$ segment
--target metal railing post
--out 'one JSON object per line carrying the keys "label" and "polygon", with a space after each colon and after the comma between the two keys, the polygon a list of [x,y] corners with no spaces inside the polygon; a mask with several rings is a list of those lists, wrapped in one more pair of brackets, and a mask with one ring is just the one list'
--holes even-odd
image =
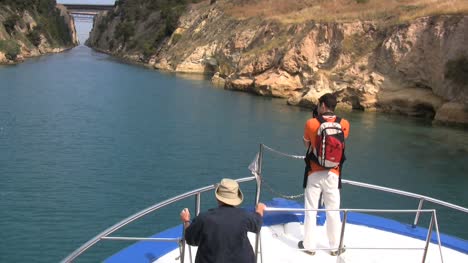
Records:
{"label": "metal railing post", "polygon": [[258,240],[259,244],[259,248],[260,246],[259,252],[260,250],[259,254],[260,252],[260,262],[263,262],[263,255],[262,251],[263,253],[263,248],[261,236],[260,231],[257,236],[259,237],[259,242]]}
{"label": "metal railing post", "polygon": [[185,226],[183,222],[182,227],[182,238],[181,242],[179,242],[180,261],[182,263],[184,263],[185,259],[185,247],[186,243],[185,238]]}
{"label": "metal railing post", "polygon": [[440,234],[439,230],[437,217],[436,210],[433,211],[433,212],[435,227],[438,243],[440,256],[441,260],[441,263],[443,263],[444,262],[443,257],[442,250],[442,246],[441,241]]}
{"label": "metal railing post", "polygon": [[196,195],[195,204],[195,216],[198,216],[201,210],[201,193],[197,193]]}
{"label": "metal railing post", "polygon": [[416,210],[418,210],[415,216],[415,217],[412,227],[415,228],[418,223],[420,215],[420,210],[421,210],[423,205],[424,199],[420,199],[419,206],[418,204],[418,209]]}
{"label": "metal railing post", "polygon": [[[256,176],[256,182],[257,184],[256,189],[256,193],[255,206],[258,204],[260,200],[261,188],[261,179],[262,169],[263,149],[263,144],[260,144],[259,149],[258,166],[258,170]],[[260,230],[256,235],[255,250],[255,262],[258,262],[259,246],[261,232],[261,228]],[[263,256],[261,261],[262,263],[263,261]]]}
{"label": "metal railing post", "polygon": [[432,234],[432,232],[434,224],[434,213],[432,213],[432,214],[429,227],[428,230],[428,232],[426,240],[426,244],[424,250],[422,261],[424,263],[426,259],[427,255],[428,249],[430,242]]}
{"label": "metal railing post", "polygon": [[338,256],[341,255],[343,247],[344,239],[345,226],[346,224],[348,211],[346,210],[344,210],[344,212],[341,231],[340,237],[340,241],[338,249]]}
{"label": "metal railing post", "polygon": [[258,169],[256,177],[257,186],[256,189],[256,194],[255,205],[258,204],[259,200],[260,200],[261,188],[261,182],[262,170],[263,152],[263,144],[260,144],[258,162]]}
{"label": "metal railing post", "polygon": [[[196,194],[195,203],[195,215],[198,216],[201,211],[201,194],[200,192]],[[193,258],[192,253],[191,246],[189,246],[189,253],[190,263],[194,262],[193,261]]]}

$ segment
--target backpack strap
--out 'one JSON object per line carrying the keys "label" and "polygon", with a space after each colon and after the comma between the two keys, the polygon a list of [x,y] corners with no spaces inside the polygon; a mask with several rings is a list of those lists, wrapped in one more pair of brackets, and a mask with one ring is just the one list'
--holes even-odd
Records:
{"label": "backpack strap", "polygon": [[338,167],[339,167],[339,176],[338,189],[341,189],[342,187],[342,175],[343,165],[346,159],[345,153],[343,149],[343,156],[341,161]]}
{"label": "backpack strap", "polygon": [[316,118],[319,122],[321,124],[327,121],[323,118],[323,116],[322,115],[318,115]]}
{"label": "backpack strap", "polygon": [[303,181],[303,188],[306,188],[307,184],[308,176],[308,174],[311,168],[310,161],[311,161],[310,156],[310,152],[309,154],[310,148],[310,144],[308,148],[304,159],[305,163],[305,167]]}
{"label": "backpack strap", "polygon": [[[338,164],[339,170],[339,176],[338,189],[341,189],[342,187],[342,175],[343,165],[346,160],[345,149],[344,147],[343,150],[343,156],[341,160],[339,166]],[[342,118],[341,118],[337,116],[334,122],[341,123]],[[346,145],[345,143],[344,145]]]}

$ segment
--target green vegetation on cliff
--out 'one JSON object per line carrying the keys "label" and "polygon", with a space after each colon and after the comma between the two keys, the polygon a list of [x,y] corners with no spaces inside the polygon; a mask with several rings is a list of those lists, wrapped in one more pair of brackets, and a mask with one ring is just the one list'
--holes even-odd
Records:
{"label": "green vegetation on cliff", "polygon": [[10,60],[15,60],[18,55],[20,51],[20,47],[19,46],[15,41],[11,40],[0,40],[0,51],[4,53],[5,53],[6,58]]}
{"label": "green vegetation on cliff", "polygon": [[[124,52],[140,51],[145,56],[149,56],[155,53],[163,40],[172,35],[178,26],[179,18],[186,9],[188,4],[201,2],[203,0],[117,0],[115,9],[107,13],[103,18],[95,21],[94,30],[95,37],[87,43],[92,46],[100,46],[97,42],[104,40],[107,44],[106,48],[113,52],[117,51]],[[110,26],[115,24],[115,27]]]}
{"label": "green vegetation on cliff", "polygon": [[[30,47],[39,46],[41,43],[41,36],[44,36],[49,44],[54,47],[64,47],[73,45],[73,41],[69,26],[61,15],[60,10],[56,8],[56,0],[0,0],[0,38],[3,41],[0,50],[6,54],[8,59],[15,58],[19,51],[13,57],[14,51],[18,49],[12,46],[18,46],[19,41],[23,42],[26,46]],[[2,26],[6,34],[2,35]],[[32,18],[32,22],[28,17]]]}

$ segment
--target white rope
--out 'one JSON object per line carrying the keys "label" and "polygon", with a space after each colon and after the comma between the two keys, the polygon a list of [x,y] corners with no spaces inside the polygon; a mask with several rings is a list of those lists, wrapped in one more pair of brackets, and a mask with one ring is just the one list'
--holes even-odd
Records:
{"label": "white rope", "polygon": [[[270,192],[277,196],[287,199],[296,199],[300,198],[304,196],[304,193],[300,194],[292,195],[288,195],[281,193],[277,191],[265,180],[263,176],[261,176],[261,180],[262,182]],[[263,148],[279,155],[280,155],[291,158],[298,159],[303,159],[306,157],[304,156],[287,154],[277,150],[263,144]],[[249,168],[254,175],[258,177],[258,170],[259,154],[257,154],[254,160],[249,166]]]}
{"label": "white rope", "polygon": [[267,187],[270,192],[277,196],[287,199],[297,199],[302,197],[304,196],[303,192],[302,194],[292,195],[287,195],[280,193],[272,188],[265,180],[264,181],[262,176],[262,183]]}
{"label": "white rope", "polygon": [[292,158],[299,159],[303,159],[306,157],[304,156],[296,155],[292,155],[281,152],[265,145],[263,145],[264,148],[268,150],[277,154]]}

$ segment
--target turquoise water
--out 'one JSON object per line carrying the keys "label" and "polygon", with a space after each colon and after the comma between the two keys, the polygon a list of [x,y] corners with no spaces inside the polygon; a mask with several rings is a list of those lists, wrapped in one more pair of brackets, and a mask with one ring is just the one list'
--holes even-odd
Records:
{"label": "turquoise water", "polygon": [[[119,62],[106,55],[97,53],[84,46],[79,46],[71,51],[30,60],[17,66],[0,67],[0,212],[0,262],[58,262],[83,243],[109,226],[142,209],[190,189],[207,185],[226,177],[236,178],[250,176],[247,167],[262,143],[288,153],[303,154],[302,135],[304,122],[310,117],[310,111],[288,106],[283,100],[259,97],[212,87],[208,81],[198,76],[167,74]],[[342,113],[351,123],[345,178],[414,192],[468,207],[468,134],[466,130],[435,126],[420,120],[370,113]],[[301,193],[303,161],[283,159],[271,153],[265,153],[264,178],[275,190],[287,194]],[[401,207],[415,210],[418,202],[386,195],[357,197],[363,192],[349,187],[343,190],[343,205],[349,207]],[[468,239],[465,215],[440,210],[438,214],[441,231]],[[176,224],[178,206],[163,215],[160,223],[154,215],[132,233],[153,233],[159,228]],[[95,262],[101,260],[104,254],[119,245],[110,245],[91,251],[84,261]],[[79,22],[79,30],[82,41],[91,24]],[[264,190],[261,200],[269,200],[274,194]],[[246,186],[246,193],[254,191]]]}

